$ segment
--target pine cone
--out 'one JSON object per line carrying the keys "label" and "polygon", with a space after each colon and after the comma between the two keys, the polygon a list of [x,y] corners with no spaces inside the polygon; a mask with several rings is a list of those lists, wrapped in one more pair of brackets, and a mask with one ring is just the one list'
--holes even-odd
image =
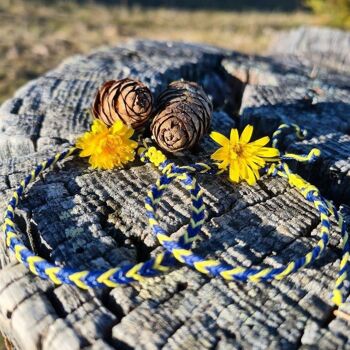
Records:
{"label": "pine cone", "polygon": [[151,126],[153,137],[159,146],[166,151],[174,153],[189,149],[196,145],[203,136],[207,133],[210,126],[212,109],[212,103],[201,87],[197,84],[193,82],[181,81],[175,81],[168,85],[167,89],[159,95],[157,111]]}
{"label": "pine cone", "polygon": [[144,125],[151,115],[153,104],[153,99],[150,90],[142,83],[138,81],[127,78],[118,81],[114,80],[105,82],[100,88],[95,98],[92,109],[94,116],[104,122],[107,126],[111,126],[119,118],[124,124],[129,125],[133,128],[137,129]]}

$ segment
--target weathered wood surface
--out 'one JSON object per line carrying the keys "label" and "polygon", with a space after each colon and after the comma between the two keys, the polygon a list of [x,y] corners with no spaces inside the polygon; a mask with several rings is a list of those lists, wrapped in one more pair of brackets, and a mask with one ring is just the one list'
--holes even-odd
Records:
{"label": "weathered wood surface", "polygon": [[[34,277],[0,246],[0,329],[18,349],[243,349],[350,348],[348,324],[334,315],[329,299],[339,262],[339,232],[334,230],[327,254],[316,264],[282,281],[269,284],[242,284],[207,278],[185,267],[180,267],[165,275],[129,286],[85,292],[69,286],[56,287],[51,283]],[[290,51],[287,55],[276,54],[266,58],[247,56],[199,45],[137,41],[114,48],[107,48],[85,56],[76,56],[19,90],[0,110],[0,209],[4,210],[6,200],[17,183],[35,163],[61,149],[89,126],[90,118],[86,112],[96,89],[104,80],[129,76],[137,77],[150,85],[155,95],[171,80],[182,78],[199,81],[214,99],[215,109],[213,127],[224,132],[231,127],[253,121],[259,127],[258,134],[269,132],[282,121],[293,121],[306,126],[312,139],[288,147],[305,151],[316,145],[324,151],[323,158],[311,169],[299,169],[318,183],[328,196],[341,204],[349,204],[350,132],[349,71],[332,69],[320,62],[317,71],[307,57]],[[114,266],[121,263],[142,261],[160,249],[147,226],[144,214],[143,201],[147,188],[159,175],[150,166],[138,164],[127,170],[98,172],[90,170],[84,160],[73,160],[65,163],[33,185],[22,205],[16,221],[23,232],[30,230],[30,238],[23,238],[42,255],[57,263],[81,268]],[[213,180],[203,175],[200,182],[204,190],[208,211],[201,241],[195,247],[201,254],[237,264],[274,266],[307,252],[317,239],[319,221],[315,210],[281,179],[265,179],[252,189],[246,185],[232,186],[223,177]],[[188,194],[175,183],[161,205],[164,227],[175,235],[180,233],[188,220]],[[206,138],[199,153],[202,157],[213,149],[214,145]],[[350,313],[349,304],[341,308]]]}
{"label": "weathered wood surface", "polygon": [[340,30],[330,30],[327,28],[320,28],[300,27],[299,29],[288,32],[287,33],[283,32],[277,37],[276,42],[272,43],[270,51],[271,54],[296,55],[308,60],[313,63],[322,67],[332,68],[339,71],[349,72],[350,57],[349,53],[350,39],[350,33]]}

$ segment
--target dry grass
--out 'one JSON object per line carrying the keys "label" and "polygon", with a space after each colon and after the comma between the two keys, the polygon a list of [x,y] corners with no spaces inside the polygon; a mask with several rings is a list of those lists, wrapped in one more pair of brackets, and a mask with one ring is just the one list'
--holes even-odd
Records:
{"label": "dry grass", "polygon": [[167,9],[148,9],[136,8],[130,9],[117,6],[109,6],[88,2],[79,5],[73,1],[67,2],[53,1],[47,2],[24,0],[0,0],[0,58],[0,102],[25,82],[37,76],[56,65],[66,57],[76,53],[83,53],[102,45],[112,45],[129,38],[135,37],[159,39],[184,40],[206,43],[251,53],[263,53],[271,40],[278,31],[305,24],[315,24],[315,19],[312,15],[300,12],[294,13],[279,13],[200,11],[186,11]]}

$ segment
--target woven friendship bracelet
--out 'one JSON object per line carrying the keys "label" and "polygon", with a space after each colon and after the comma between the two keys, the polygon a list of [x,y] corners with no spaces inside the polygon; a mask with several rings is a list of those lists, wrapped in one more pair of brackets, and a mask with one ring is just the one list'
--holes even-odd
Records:
{"label": "woven friendship bracelet", "polygon": [[[343,251],[340,268],[333,293],[333,302],[338,305],[345,301],[347,294],[343,289],[343,283],[346,278],[349,261],[350,248],[346,226],[342,217],[333,204],[325,200],[316,188],[291,171],[285,161],[290,159],[302,162],[314,161],[321,153],[315,149],[306,155],[299,155],[288,153],[281,156],[279,163],[273,163],[264,169],[264,173],[271,176],[279,176],[287,179],[290,184],[299,190],[304,197],[313,204],[320,214],[321,226],[321,237],[316,246],[305,256],[278,268],[252,268],[234,267],[215,260],[204,259],[191,251],[190,247],[199,234],[205,218],[205,208],[202,197],[202,193],[195,179],[190,175],[195,173],[220,174],[223,170],[218,168],[217,164],[197,163],[185,166],[178,166],[166,159],[165,155],[154,147],[146,147],[141,146],[138,151],[141,161],[150,162],[158,168],[162,174],[147,195],[145,207],[151,228],[166,251],[147,261],[133,265],[122,266],[103,271],[99,270],[80,270],[57,266],[36,255],[23,244],[19,237],[14,221],[14,213],[25,190],[40,174],[57,163],[77,153],[75,147],[58,154],[39,165],[20,183],[9,203],[5,214],[4,229],[6,244],[9,249],[15,253],[16,258],[35,274],[44,279],[49,279],[56,284],[66,283],[83,288],[107,286],[112,287],[140,280],[146,277],[152,277],[162,272],[166,272],[179,261],[192,267],[202,273],[221,277],[227,280],[252,281],[257,282],[283,278],[318,259],[324,251],[329,241],[330,216],[334,216],[338,223],[341,230]],[[173,179],[178,179],[190,193],[192,203],[191,212],[191,219],[185,232],[178,241],[172,239],[160,225],[156,213],[157,206],[163,194]],[[295,130],[300,138],[304,136],[303,131],[295,125],[290,126],[284,124],[273,135],[273,144],[277,146],[279,136],[288,129]]]}
{"label": "woven friendship bracelet", "polygon": [[[18,261],[26,266],[34,274],[44,279],[48,279],[57,284],[63,283],[77,286],[83,289],[106,286],[111,287],[115,287],[120,284],[127,284],[148,277],[153,277],[160,273],[168,271],[170,268],[178,264],[169,252],[161,253],[145,262],[139,263],[134,265],[130,264],[125,266],[113,268],[106,270],[81,270],[57,266],[36,255],[29,249],[24,244],[19,237],[14,220],[14,214],[20,200],[29,184],[36,180],[45,170],[53,166],[57,163],[73,155],[77,154],[77,149],[73,147],[68,150],[58,154],[37,166],[20,184],[17,188],[8,204],[5,214],[4,225],[5,242],[7,246],[15,255]],[[189,247],[200,231],[201,227],[204,222],[204,206],[200,189],[195,180],[189,175],[181,171],[177,171],[175,167],[171,163],[166,162],[166,166],[172,166],[173,172],[167,174],[162,177],[162,182],[158,187],[160,191],[164,191],[169,185],[174,178],[178,178],[183,185],[190,191],[192,202],[192,219],[185,233],[179,240],[179,246]],[[157,197],[158,193],[155,191],[153,195]],[[164,171],[163,166],[159,170]]]}
{"label": "woven friendship bracelet", "polygon": [[[145,206],[149,220],[149,225],[163,247],[175,257],[178,261],[191,267],[202,273],[227,280],[250,281],[254,282],[267,281],[274,279],[280,280],[304,267],[308,266],[321,256],[329,242],[330,216],[334,216],[338,223],[341,231],[343,255],[341,260],[340,267],[334,289],[332,299],[335,304],[339,305],[344,302],[348,294],[342,291],[343,283],[347,276],[350,247],[348,233],[343,219],[331,202],[325,200],[320,194],[317,188],[292,172],[283,160],[277,165],[273,164],[268,168],[264,169],[266,174],[286,178],[292,186],[296,188],[316,208],[320,215],[321,227],[321,237],[314,248],[306,255],[277,268],[248,268],[231,266],[216,260],[206,259],[194,253],[176,241],[169,237],[168,233],[161,227],[156,214],[157,206],[164,191],[164,186],[167,182],[167,178],[163,175],[151,189],[146,197]],[[173,176],[182,170],[191,173],[203,173],[218,174],[217,166],[203,163],[196,163],[191,165],[174,168],[168,168],[168,175]],[[313,148],[308,155],[286,154],[280,158],[284,160],[291,159],[301,162],[313,162],[320,154],[319,150]],[[273,136],[273,144],[276,145],[283,129],[290,129],[295,130],[298,137],[303,138],[306,134],[296,125],[290,125],[282,124]],[[160,167],[165,169],[167,165],[165,161]],[[197,218],[192,214],[191,221]],[[191,240],[196,239],[195,235]]]}

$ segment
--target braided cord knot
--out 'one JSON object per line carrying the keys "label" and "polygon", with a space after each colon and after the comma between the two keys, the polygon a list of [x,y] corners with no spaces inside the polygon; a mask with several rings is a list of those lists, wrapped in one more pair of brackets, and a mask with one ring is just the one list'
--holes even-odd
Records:
{"label": "braided cord knot", "polygon": [[308,182],[298,175],[291,172],[288,176],[288,181],[290,185],[298,189],[302,195],[303,195],[306,199],[311,192],[314,196],[318,194],[319,192],[317,188]]}

